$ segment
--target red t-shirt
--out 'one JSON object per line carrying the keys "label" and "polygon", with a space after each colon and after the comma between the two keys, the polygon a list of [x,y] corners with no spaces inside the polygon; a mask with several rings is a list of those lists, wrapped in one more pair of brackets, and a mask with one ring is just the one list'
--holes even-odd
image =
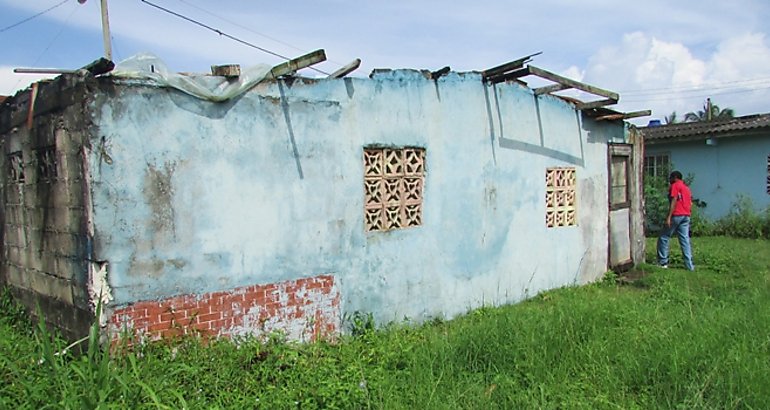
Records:
{"label": "red t-shirt", "polygon": [[670,197],[672,200],[676,197],[677,201],[674,209],[673,216],[691,216],[691,211],[692,199],[690,190],[682,180],[678,180],[672,184],[670,188]]}

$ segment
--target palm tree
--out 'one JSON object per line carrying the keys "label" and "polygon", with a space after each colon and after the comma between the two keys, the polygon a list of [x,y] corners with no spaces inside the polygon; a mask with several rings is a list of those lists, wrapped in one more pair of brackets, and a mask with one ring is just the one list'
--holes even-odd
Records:
{"label": "palm tree", "polygon": [[704,104],[703,110],[700,110],[696,112],[690,112],[685,115],[685,122],[721,121],[733,118],[735,113],[733,109],[729,108],[722,109],[717,105],[711,102],[709,97]]}
{"label": "palm tree", "polygon": [[664,118],[665,124],[673,124],[679,122],[676,111],[672,111],[672,112],[669,116],[665,116]]}

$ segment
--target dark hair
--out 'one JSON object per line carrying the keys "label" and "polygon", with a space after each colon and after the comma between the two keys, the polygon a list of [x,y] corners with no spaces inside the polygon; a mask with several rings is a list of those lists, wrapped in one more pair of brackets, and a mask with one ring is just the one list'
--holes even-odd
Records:
{"label": "dark hair", "polygon": [[670,173],[669,179],[672,180],[676,179],[681,180],[683,179],[683,174],[682,176],[681,172],[675,170]]}

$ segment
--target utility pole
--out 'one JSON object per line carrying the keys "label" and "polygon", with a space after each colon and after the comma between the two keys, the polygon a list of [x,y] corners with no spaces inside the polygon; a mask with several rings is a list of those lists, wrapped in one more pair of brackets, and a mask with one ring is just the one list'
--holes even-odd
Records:
{"label": "utility pole", "polygon": [[[102,31],[103,35],[104,55],[105,58],[111,61],[112,59],[112,52],[110,35],[108,11],[107,0],[100,0],[101,9]],[[85,4],[88,0],[78,0],[78,3]]]}
{"label": "utility pole", "polygon": [[112,52],[110,35],[108,11],[107,0],[101,0],[101,12],[102,26],[104,49],[105,56],[108,60],[112,61]]}

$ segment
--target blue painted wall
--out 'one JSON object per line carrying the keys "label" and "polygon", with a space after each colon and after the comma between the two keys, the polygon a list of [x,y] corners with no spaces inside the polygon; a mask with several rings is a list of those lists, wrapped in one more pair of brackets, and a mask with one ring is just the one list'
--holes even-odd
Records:
{"label": "blue painted wall", "polygon": [[[585,121],[571,104],[550,96],[535,97],[530,89],[516,84],[484,85],[477,73],[452,73],[433,82],[417,71],[401,70],[376,74],[372,79],[304,80],[264,83],[228,103],[210,103],[173,90],[117,80],[93,101],[98,139],[92,142],[91,162],[96,257],[109,262],[108,279],[116,305],[177,295],[212,291],[330,273],[340,280],[344,312],[371,311],[379,322],[409,318],[450,317],[481,305],[511,303],[551,288],[597,280],[607,269],[608,235],[607,141],[624,139],[623,123]],[[427,153],[422,226],[387,232],[365,233],[363,211],[363,147],[372,144],[425,147]],[[578,227],[547,228],[545,224],[545,171],[556,166],[577,167]]]}
{"label": "blue painted wall", "polygon": [[708,203],[703,212],[710,218],[718,218],[727,214],[739,195],[743,195],[751,199],[758,211],[770,207],[770,195],[767,194],[768,160],[770,153],[770,134],[757,136],[735,137],[718,139],[717,145],[707,145],[704,140],[679,143],[649,145],[645,148],[647,156],[664,153],[669,154],[673,167],[679,170],[685,175],[692,174],[694,178],[691,188],[694,196]]}

